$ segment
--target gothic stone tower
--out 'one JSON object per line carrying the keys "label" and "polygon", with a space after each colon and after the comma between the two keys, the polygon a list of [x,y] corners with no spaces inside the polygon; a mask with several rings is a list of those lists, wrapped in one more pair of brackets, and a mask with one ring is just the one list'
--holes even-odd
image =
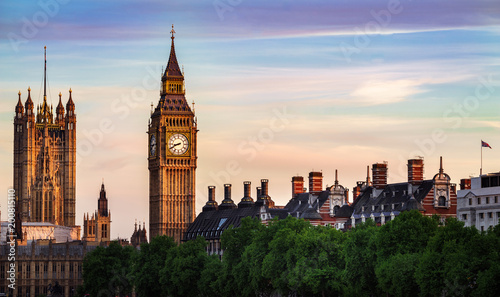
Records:
{"label": "gothic stone tower", "polygon": [[108,210],[108,201],[106,197],[106,193],[104,183],[102,183],[99,197],[98,202],[98,209],[91,217],[87,212],[86,216],[84,213],[84,234],[81,240],[88,241],[92,241],[103,242],[110,241],[110,236],[111,214],[110,210]]}
{"label": "gothic stone tower", "polygon": [[45,56],[44,85],[43,101],[37,108],[36,119],[29,87],[27,99],[23,107],[20,91],[14,121],[14,174],[13,179],[16,198],[16,211],[23,222],[50,222],[58,225],[75,226],[75,204],[76,124],[75,105],[72,99],[72,91],[69,89],[69,98],[66,105],[66,114],[61,100],[61,93],[59,93],[59,101],[54,118],[52,105],[48,105],[46,93],[46,53]]}
{"label": "gothic stone tower", "polygon": [[179,243],[188,226],[195,219],[195,172],[197,165],[197,130],[194,112],[190,108],[185,98],[184,77],[177,62],[174,45],[174,31],[172,25],[171,50],[167,66],[161,80],[160,100],[151,115],[148,133],[148,154],[150,208],[149,214],[150,226],[150,240],[158,235],[166,235],[174,238]]}

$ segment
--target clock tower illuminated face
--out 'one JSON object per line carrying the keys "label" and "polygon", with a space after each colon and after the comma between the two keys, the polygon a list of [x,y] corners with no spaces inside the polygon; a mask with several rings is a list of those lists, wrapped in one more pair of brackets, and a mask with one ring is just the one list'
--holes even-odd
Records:
{"label": "clock tower illuminated face", "polygon": [[193,222],[195,217],[195,173],[197,166],[197,127],[194,111],[190,107],[185,97],[184,78],[177,61],[174,45],[174,31],[172,27],[172,41],[168,63],[161,81],[160,99],[151,116],[148,128],[149,140],[149,156],[148,160],[149,178],[149,199],[150,203],[149,216],[150,229],[149,233],[151,239],[159,235],[166,235],[174,238],[175,242],[180,242],[189,224]]}
{"label": "clock tower illuminated face", "polygon": [[169,150],[172,154],[177,155],[182,155],[186,153],[188,149],[189,145],[189,142],[186,136],[183,134],[176,133],[176,134],[171,135],[168,141],[168,144]]}

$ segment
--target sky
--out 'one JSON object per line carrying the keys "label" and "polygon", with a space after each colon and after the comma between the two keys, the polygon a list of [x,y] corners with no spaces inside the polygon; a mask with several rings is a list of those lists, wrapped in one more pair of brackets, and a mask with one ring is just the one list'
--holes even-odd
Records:
{"label": "sky", "polygon": [[237,203],[243,196],[243,181],[252,181],[252,197],[261,179],[269,179],[269,194],[277,205],[285,205],[291,196],[291,178],[296,175],[307,176],[310,171],[323,171],[324,186],[333,184],[335,169],[339,171],[339,183],[350,189],[366,177],[366,165],[387,161],[389,182],[407,181],[406,163],[409,158],[424,157],[424,177],[429,180],[439,170],[439,157],[443,156],[444,169],[457,185],[463,177],[478,176],[481,164],[481,139],[492,146],[483,150],[483,173],[500,171],[500,6],[497,1],[450,0],[446,1],[412,0],[362,1],[216,0],[203,1],[125,0],[48,0],[32,1],[0,1],[0,179],[2,221],[6,218],[7,190],[13,186],[13,118],[19,90],[24,104],[30,86],[35,105],[43,100],[43,47],[47,46],[48,99],[56,107],[60,91],[65,105],[71,88],[77,116],[77,224],[83,225],[83,213],[96,211],[101,184],[104,180],[112,216],[112,238],[131,238],[135,220],[148,223],[149,200],[147,159],[148,141],[146,132],[152,104],[158,103],[162,67],[166,66],[170,49],[170,31],[174,23],[177,60],[185,72],[186,99],[194,103],[198,125],[198,154],[196,211],[200,212],[207,199],[207,186],[216,185],[216,201],[223,200],[223,184],[232,183],[232,199]]}

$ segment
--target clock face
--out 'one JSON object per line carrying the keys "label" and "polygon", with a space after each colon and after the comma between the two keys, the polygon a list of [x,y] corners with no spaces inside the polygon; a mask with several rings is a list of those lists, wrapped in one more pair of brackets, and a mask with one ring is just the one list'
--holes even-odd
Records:
{"label": "clock face", "polygon": [[154,134],[153,134],[150,139],[150,152],[151,156],[155,156],[156,152],[156,138]]}
{"label": "clock face", "polygon": [[188,150],[189,144],[189,142],[186,136],[182,134],[174,134],[172,135],[171,135],[168,141],[168,148],[172,154],[176,155],[180,155],[184,154]]}

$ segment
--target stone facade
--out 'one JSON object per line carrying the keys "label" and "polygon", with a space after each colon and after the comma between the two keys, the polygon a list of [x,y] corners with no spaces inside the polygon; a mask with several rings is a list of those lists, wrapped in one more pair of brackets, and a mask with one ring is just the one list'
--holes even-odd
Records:
{"label": "stone facade", "polygon": [[104,183],[101,185],[101,189],[98,201],[98,210],[90,216],[88,213],[83,215],[84,224],[83,235],[82,240],[87,241],[106,242],[110,241],[110,237],[111,235],[110,231],[111,223],[111,212],[108,208],[108,200],[107,200],[105,188]]}
{"label": "stone facade", "polygon": [[61,93],[59,93],[59,103],[53,116],[53,107],[47,103],[46,91],[44,86],[43,102],[34,111],[34,104],[31,98],[31,91],[29,87],[27,98],[23,106],[20,91],[14,121],[14,174],[13,178],[16,201],[16,211],[21,222],[46,222],[66,226],[75,226],[76,146],[76,122],[75,105],[73,101],[71,88],[65,110],[62,103]]}
{"label": "stone facade", "polygon": [[500,172],[498,173],[492,173],[471,178],[469,183],[463,183],[463,188],[457,192],[458,205],[457,214],[458,219],[465,222],[465,226],[475,226],[478,230],[483,231],[498,224],[500,219]]}
{"label": "stone facade", "polygon": [[61,286],[64,296],[75,296],[78,285],[83,285],[82,272],[83,259],[86,254],[96,248],[99,245],[78,241],[63,243],[54,243],[50,240],[39,240],[30,242],[26,245],[20,245],[16,247],[15,268],[16,266],[16,279],[15,290],[9,290],[8,286],[10,283],[8,279],[8,274],[10,262],[7,257],[8,253],[9,245],[0,246],[0,293],[5,293],[9,296],[30,296],[49,295],[49,288],[55,286],[56,282]]}

